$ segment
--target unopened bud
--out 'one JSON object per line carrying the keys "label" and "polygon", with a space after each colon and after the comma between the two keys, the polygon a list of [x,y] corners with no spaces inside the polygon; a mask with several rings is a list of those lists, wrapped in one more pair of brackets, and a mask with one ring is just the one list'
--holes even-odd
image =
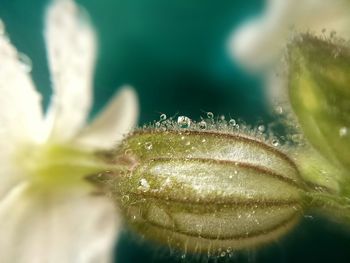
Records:
{"label": "unopened bud", "polygon": [[302,213],[303,186],[294,163],[284,154],[271,145],[243,135],[222,133],[213,131],[177,130],[167,131],[144,131],[136,132],[126,139],[122,147],[116,151],[117,159],[129,159],[131,167],[127,174],[119,176],[114,187],[127,223],[139,233],[148,238],[186,251],[218,253],[218,251],[251,248],[275,240],[283,235],[295,225]]}
{"label": "unopened bud", "polygon": [[350,48],[345,46],[340,40],[328,40],[322,39],[308,35],[303,35],[289,45],[289,93],[291,102],[293,109],[297,116],[302,129],[309,142],[324,156],[334,165],[345,167],[348,171],[350,168],[350,114]]}

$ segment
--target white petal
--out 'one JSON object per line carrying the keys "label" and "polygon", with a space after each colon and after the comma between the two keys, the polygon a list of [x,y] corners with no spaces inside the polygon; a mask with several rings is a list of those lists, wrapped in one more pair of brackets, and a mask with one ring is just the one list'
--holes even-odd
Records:
{"label": "white petal", "polygon": [[350,3],[346,0],[306,0],[302,1],[288,0],[269,0],[266,12],[260,17],[247,22],[237,29],[233,34],[230,40],[229,46],[234,58],[252,70],[264,68],[263,67],[275,62],[278,58],[288,39],[288,35],[294,32],[300,32],[311,31],[320,34],[323,29],[327,29],[328,33],[334,29],[337,34],[346,38],[350,37]]}
{"label": "white petal", "polygon": [[41,193],[24,183],[13,190],[6,198],[0,202],[0,232],[1,262],[8,263],[26,263],[30,262],[57,263],[97,263],[110,261],[116,236],[118,223],[114,207],[106,197],[93,195],[83,192],[66,190],[61,192],[51,191]]}
{"label": "white petal", "polygon": [[48,58],[52,76],[53,88],[53,95],[48,114],[48,121],[51,127],[50,137],[60,141],[65,141],[73,137],[85,123],[87,117],[91,106],[93,69],[95,58],[95,52],[96,44],[94,32],[81,10],[70,0],[57,0],[49,7],[46,18],[46,28],[45,35],[48,47]]}
{"label": "white petal", "polygon": [[31,141],[37,139],[39,133],[42,127],[42,119],[41,96],[36,90],[33,84],[29,73],[26,66],[19,60],[23,55],[19,54],[15,48],[11,44],[8,38],[0,32],[0,145],[1,151],[4,151],[3,143],[7,144],[16,140],[29,140]]}
{"label": "white petal", "polygon": [[95,148],[96,149],[109,149],[115,146],[136,124],[138,116],[138,103],[136,94],[131,87],[126,86],[114,96],[110,103],[106,107],[103,112],[96,117],[92,124],[87,127],[82,132],[77,138],[77,142],[82,145]]}
{"label": "white petal", "polygon": [[[31,79],[27,66],[22,63],[18,58],[22,57],[12,45],[9,40],[4,34],[4,32],[0,32],[0,150],[0,158],[1,162],[0,169],[0,199],[15,184],[21,179],[16,171],[16,167],[12,166],[12,161],[13,155],[20,143],[33,143],[43,140],[43,120],[41,104],[41,96],[36,90]],[[2,23],[0,19],[0,27],[2,27]]]}

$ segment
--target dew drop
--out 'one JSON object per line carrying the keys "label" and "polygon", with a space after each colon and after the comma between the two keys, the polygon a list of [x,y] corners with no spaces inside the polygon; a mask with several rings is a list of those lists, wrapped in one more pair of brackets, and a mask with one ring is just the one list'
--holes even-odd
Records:
{"label": "dew drop", "polygon": [[236,123],[235,119],[231,119],[230,118],[229,123],[231,126],[235,126],[236,124]]}
{"label": "dew drop", "polygon": [[189,128],[191,124],[191,119],[185,116],[179,116],[177,120],[177,122],[180,126],[182,128]]}
{"label": "dew drop", "polygon": [[207,128],[207,124],[203,119],[200,123],[199,121],[199,128],[202,129],[206,129]]}
{"label": "dew drop", "polygon": [[330,33],[330,38],[334,38],[336,35],[336,31],[334,30],[333,29]]}
{"label": "dew drop", "polygon": [[333,55],[335,59],[336,58],[340,55],[340,51],[341,50],[337,49],[333,51]]}
{"label": "dew drop", "polygon": [[23,53],[18,53],[18,59],[20,63],[23,70],[28,73],[31,72],[32,68],[32,62],[30,58],[26,55]]}
{"label": "dew drop", "polygon": [[164,182],[162,186],[163,187],[165,187],[171,185],[172,183],[171,179],[168,177]]}
{"label": "dew drop", "polygon": [[305,218],[309,220],[313,220],[314,219],[312,215],[304,215],[304,219]]}
{"label": "dew drop", "polygon": [[129,148],[125,150],[124,153],[126,155],[131,155],[132,153],[132,149]]}
{"label": "dew drop", "polygon": [[259,125],[258,127],[258,131],[262,133],[265,132],[265,126],[263,125]]}
{"label": "dew drop", "polygon": [[166,114],[161,114],[160,116],[160,120],[163,121],[167,119],[167,118]]}
{"label": "dew drop", "polygon": [[348,135],[348,128],[346,127],[341,127],[339,130],[339,135],[340,137],[344,137]]}
{"label": "dew drop", "polygon": [[207,116],[209,119],[213,119],[214,118],[214,114],[212,112],[208,112],[207,115]]}
{"label": "dew drop", "polygon": [[149,191],[150,187],[150,186],[147,180],[143,178],[141,180],[140,178],[138,190],[140,190],[144,192],[145,192]]}
{"label": "dew drop", "polygon": [[151,142],[146,142],[144,146],[146,150],[152,150],[153,146]]}
{"label": "dew drop", "polygon": [[275,110],[277,114],[281,115],[281,113],[282,115],[284,111],[282,106],[277,106]]}
{"label": "dew drop", "polygon": [[123,197],[122,195],[121,201],[124,203],[128,202],[130,198],[129,197],[128,195],[124,195]]}
{"label": "dew drop", "polygon": [[272,145],[276,147],[279,146],[279,141],[277,139],[273,139],[275,140],[272,140]]}

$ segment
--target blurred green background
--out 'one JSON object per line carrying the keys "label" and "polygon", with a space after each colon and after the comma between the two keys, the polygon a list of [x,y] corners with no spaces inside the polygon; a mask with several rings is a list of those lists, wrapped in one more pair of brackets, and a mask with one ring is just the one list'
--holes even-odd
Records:
{"label": "blurred green background", "polygon": [[[95,79],[95,103],[92,115],[97,112],[120,86],[127,83],[134,86],[139,96],[141,110],[140,125],[159,119],[161,112],[171,116],[177,114],[196,119],[210,111],[217,115],[223,114],[236,119],[242,119],[248,123],[267,122],[271,119],[263,93],[261,76],[251,76],[242,69],[229,57],[227,50],[227,42],[230,32],[243,21],[263,11],[265,3],[263,0],[222,0],[218,1],[206,0],[87,0],[78,2],[86,8],[96,29],[99,40],[99,53]],[[256,251],[237,253],[231,258],[209,259],[209,262],[277,262],[350,262],[350,234],[347,229],[319,218],[307,218],[303,220],[298,228],[285,238],[268,247]],[[12,41],[20,51],[32,58],[33,66],[32,74],[38,88],[44,95],[44,104],[48,104],[51,91],[43,35],[43,14],[48,2],[43,0],[0,0],[0,16],[3,20]],[[189,256],[182,258],[181,254],[171,252],[165,248],[158,248],[146,242],[140,242],[125,231],[116,249],[117,262],[185,262],[208,261],[208,259]]]}

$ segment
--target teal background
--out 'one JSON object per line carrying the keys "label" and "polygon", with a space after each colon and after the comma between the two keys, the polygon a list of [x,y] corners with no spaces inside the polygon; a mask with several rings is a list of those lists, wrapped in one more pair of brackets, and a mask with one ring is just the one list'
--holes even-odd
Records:
{"label": "teal background", "polygon": [[[263,94],[261,77],[250,75],[228,56],[226,41],[231,31],[243,20],[262,12],[265,2],[261,0],[222,0],[218,1],[206,0],[87,0],[79,1],[87,10],[96,29],[99,39],[99,54],[95,79],[95,104],[92,114],[96,113],[122,84],[128,83],[134,86],[139,96],[141,109],[140,124],[151,122],[159,118],[160,113],[166,113],[169,117],[176,114],[185,115],[197,120],[211,110],[216,116],[223,114],[252,124],[271,120]],[[299,227],[285,238],[263,249],[256,251],[236,253],[233,258],[209,259],[209,262],[277,262],[350,262],[350,232],[344,228],[320,218],[308,218],[303,220]],[[11,0],[0,0],[0,16],[5,23],[12,41],[20,51],[26,54],[32,59],[33,65],[32,75],[37,87],[44,95],[44,103],[47,107],[51,91],[43,35],[43,16],[47,1]],[[208,259],[188,255],[183,259],[179,253],[171,253],[165,248],[159,248],[147,242],[139,242],[130,233],[124,232],[116,250],[117,262],[206,262]]]}

